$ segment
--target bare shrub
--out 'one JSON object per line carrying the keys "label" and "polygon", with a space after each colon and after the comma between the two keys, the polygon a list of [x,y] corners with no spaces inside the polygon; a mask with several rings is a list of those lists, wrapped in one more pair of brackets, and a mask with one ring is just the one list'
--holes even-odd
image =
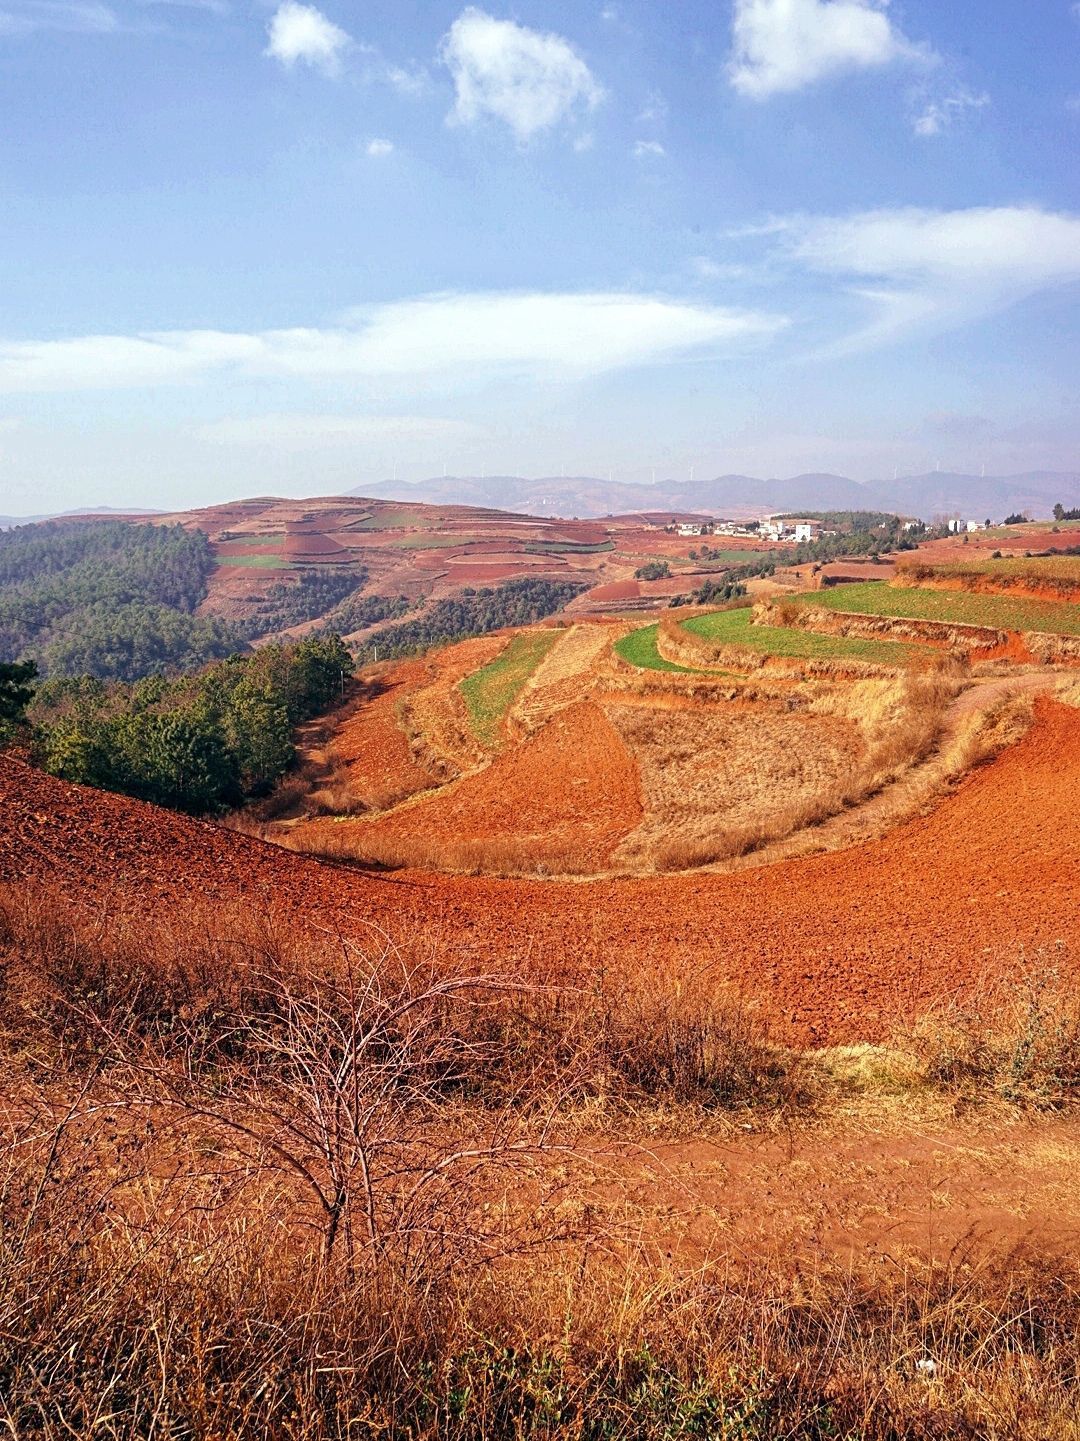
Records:
{"label": "bare shrub", "polygon": [[970,1100],[993,1098],[1055,1110],[1080,1099],[1080,998],[1045,957],[1032,966],[1020,964],[1020,975],[1010,984],[984,988],[971,1000],[930,1010],[922,1018],[909,1043],[924,1064],[928,1082]]}

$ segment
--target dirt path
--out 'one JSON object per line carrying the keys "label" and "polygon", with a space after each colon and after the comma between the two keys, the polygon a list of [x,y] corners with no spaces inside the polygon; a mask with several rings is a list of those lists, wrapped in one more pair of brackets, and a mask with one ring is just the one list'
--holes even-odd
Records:
{"label": "dirt path", "polygon": [[1037,694],[1049,692],[1062,680],[1062,675],[1053,671],[1031,671],[1013,676],[1006,676],[977,682],[960,693],[946,711],[946,725],[955,728],[958,722],[976,711],[985,709],[1007,695]]}
{"label": "dirt path", "polygon": [[562,1171],[562,1190],[593,1217],[598,1231],[626,1238],[643,1237],[683,1269],[709,1260],[778,1255],[790,1266],[824,1260],[843,1263],[870,1260],[899,1263],[913,1255],[943,1260],[963,1250],[1007,1249],[1024,1241],[1071,1252],[1080,1223],[1080,1191],[1074,1181],[1080,1161],[1080,1130],[1074,1117],[1033,1119],[1014,1114],[974,1117],[962,1125],[937,1120],[921,1127],[869,1110],[825,1127],[786,1134],[741,1132],[706,1140],[660,1140],[634,1147],[603,1142]]}

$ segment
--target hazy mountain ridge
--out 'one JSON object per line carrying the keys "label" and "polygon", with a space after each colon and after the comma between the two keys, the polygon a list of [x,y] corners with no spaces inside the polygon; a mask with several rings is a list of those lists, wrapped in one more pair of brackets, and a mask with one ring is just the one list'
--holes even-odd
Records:
{"label": "hazy mountain ridge", "polygon": [[441,477],[419,482],[389,481],[359,487],[349,493],[428,503],[483,505],[541,515],[592,518],[628,512],[663,510],[714,512],[736,516],[781,511],[837,509],[881,509],[929,520],[959,511],[965,518],[1001,520],[1008,513],[1030,510],[1035,518],[1049,518],[1057,501],[1070,508],[1080,504],[1080,472],[1038,472],[992,477],[942,472],[905,476],[889,481],[860,482],[833,474],[805,474],[786,479],[763,479],[734,474],[697,482],[668,480],[651,485],[606,481],[593,477]]}

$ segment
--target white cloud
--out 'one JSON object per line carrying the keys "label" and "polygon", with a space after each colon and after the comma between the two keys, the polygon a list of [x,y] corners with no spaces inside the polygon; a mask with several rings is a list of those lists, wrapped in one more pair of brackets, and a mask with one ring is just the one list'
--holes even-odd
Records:
{"label": "white cloud", "polygon": [[915,134],[923,138],[930,138],[936,136],[949,127],[958,116],[967,110],[984,108],[990,104],[990,96],[985,93],[976,95],[965,89],[959,89],[940,100],[929,102],[915,120],[913,126]]}
{"label": "white cloud", "polygon": [[348,34],[316,8],[293,0],[283,0],[271,19],[268,29],[269,42],[264,53],[289,68],[301,61],[332,75],[339,73],[343,56],[352,43]]}
{"label": "white cloud", "polygon": [[486,378],[571,379],[703,353],[772,336],[786,323],[782,317],[643,295],[616,293],[554,294],[484,293],[432,296],[359,310],[334,329],[302,328],[245,334],[210,331],[85,336],[67,340],[0,342],[0,392],[102,390],[191,383],[211,377],[351,379],[415,384],[434,377],[456,383],[465,375]]}
{"label": "white cloud", "polygon": [[384,158],[393,153],[395,149],[394,143],[388,139],[380,138],[372,138],[366,146],[366,152],[369,157],[376,158]]}
{"label": "white cloud", "polygon": [[522,143],[585,110],[593,110],[603,97],[604,91],[571,44],[558,35],[541,33],[491,16],[471,5],[457,18],[440,46],[441,60],[451,70],[457,99],[450,120],[470,126],[489,115],[506,123]]}
{"label": "white cloud", "polygon": [[276,413],[251,417],[231,417],[199,427],[194,433],[197,438],[213,444],[249,448],[272,447],[276,450],[297,451],[348,449],[391,442],[405,444],[412,442],[457,442],[473,440],[483,433],[480,427],[460,420],[417,416],[350,416],[319,414]]}
{"label": "white cloud", "polygon": [[590,132],[585,132],[575,138],[573,142],[573,148],[575,152],[582,154],[592,150],[595,146],[595,136]]}
{"label": "white cloud", "polygon": [[639,140],[633,145],[633,155],[638,159],[657,158],[663,158],[666,154],[666,150],[660,142],[653,140]]}
{"label": "white cloud", "polygon": [[776,94],[796,91],[842,72],[878,68],[900,61],[927,61],[933,54],[925,47],[913,44],[893,25],[885,11],[888,0],[735,0],[733,31],[733,57],[728,71],[733,88],[751,99],[764,100]]}
{"label": "white cloud", "polygon": [[947,211],[913,209],[873,211],[841,218],[797,218],[775,224],[774,233],[786,234],[789,255],[812,271],[848,278],[853,293],[871,305],[874,317],[868,327],[846,342],[847,349],[880,342],[911,331],[966,322],[1045,289],[1080,280],[1080,216],[1049,212],[1033,207],[1000,207]]}

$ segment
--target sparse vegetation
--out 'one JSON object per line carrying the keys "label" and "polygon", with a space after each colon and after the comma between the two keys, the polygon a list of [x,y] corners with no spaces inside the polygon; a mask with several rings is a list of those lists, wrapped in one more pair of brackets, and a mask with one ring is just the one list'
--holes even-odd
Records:
{"label": "sparse vegetation", "polygon": [[[1016,1437],[1018,1441],[1069,1441],[1077,1407],[1080,1275],[1067,1251],[994,1252],[970,1238],[934,1261],[897,1253],[804,1262],[753,1254],[680,1267],[627,1234],[612,1210],[597,1204],[545,1214],[534,1186],[601,1165],[608,1179],[640,1163],[630,1141],[651,1113],[702,1128],[808,1115],[851,1091],[850,1068],[775,1048],[745,1011],[711,1008],[698,990],[659,985],[584,994],[423,966],[247,919],[167,921],[148,935],[111,917],[90,925],[52,895],[8,892],[0,912],[5,1121],[0,1162],[1,1411],[13,1435],[287,1435],[307,1441],[376,1433],[432,1441],[605,1441],[713,1435],[746,1438]],[[1000,1087],[1001,1066],[937,1064],[937,1040],[924,1039],[904,1086],[1019,1108],[1030,1092]],[[1026,1003],[970,1036],[978,1057],[991,1050],[1029,1079],[1063,1074],[1060,1048],[1029,1061],[1033,1009]],[[1075,1001],[1048,987],[1035,1002],[1040,1035],[1076,1027]],[[898,1060],[858,1080],[888,1094]],[[600,1158],[583,1122],[606,1129]]]}

